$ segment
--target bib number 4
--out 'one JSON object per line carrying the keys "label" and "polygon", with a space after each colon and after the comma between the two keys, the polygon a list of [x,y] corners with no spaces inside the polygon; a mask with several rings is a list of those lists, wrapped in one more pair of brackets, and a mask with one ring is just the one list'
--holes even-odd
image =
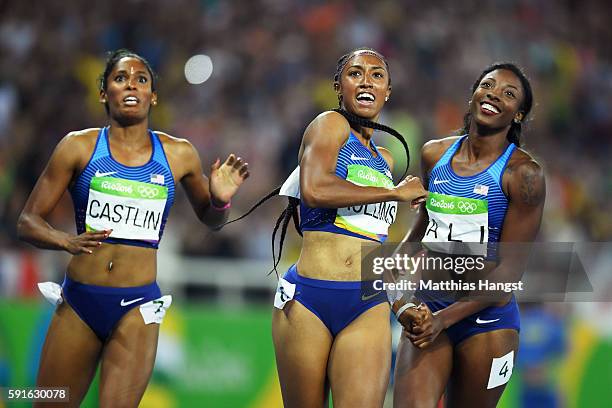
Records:
{"label": "bib number 4", "polygon": [[493,358],[491,365],[491,369],[487,389],[491,389],[506,384],[510,380],[512,373],[513,369],[514,355],[514,349],[507,354],[499,358]]}

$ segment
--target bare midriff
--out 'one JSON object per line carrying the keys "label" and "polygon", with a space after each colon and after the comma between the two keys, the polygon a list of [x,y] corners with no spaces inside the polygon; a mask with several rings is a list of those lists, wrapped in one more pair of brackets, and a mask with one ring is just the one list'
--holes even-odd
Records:
{"label": "bare midriff", "polygon": [[372,250],[378,246],[374,241],[341,234],[318,231],[304,231],[302,247],[300,257],[296,265],[298,273],[302,276],[321,280],[344,281],[362,281],[361,269],[362,251],[363,244],[370,244]]}
{"label": "bare midriff", "polygon": [[73,256],[67,268],[67,274],[71,279],[85,284],[116,287],[130,287],[150,284],[156,280],[156,249],[127,245],[103,243],[100,247],[94,249],[92,254],[83,254]]}

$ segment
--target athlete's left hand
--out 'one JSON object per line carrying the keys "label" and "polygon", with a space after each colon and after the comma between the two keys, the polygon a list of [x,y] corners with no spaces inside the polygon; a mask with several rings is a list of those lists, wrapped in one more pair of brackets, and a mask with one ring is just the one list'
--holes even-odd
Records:
{"label": "athlete's left hand", "polygon": [[211,199],[216,206],[222,206],[229,202],[240,186],[249,176],[248,167],[248,163],[244,162],[241,157],[236,157],[232,152],[222,165],[219,158],[212,164],[209,185]]}
{"label": "athlete's left hand", "polygon": [[406,336],[409,338],[413,345],[421,349],[425,348],[432,344],[440,333],[444,328],[442,320],[437,315],[433,314],[426,304],[422,304],[418,307],[426,311],[426,318],[418,325],[414,325],[411,331],[406,331]]}

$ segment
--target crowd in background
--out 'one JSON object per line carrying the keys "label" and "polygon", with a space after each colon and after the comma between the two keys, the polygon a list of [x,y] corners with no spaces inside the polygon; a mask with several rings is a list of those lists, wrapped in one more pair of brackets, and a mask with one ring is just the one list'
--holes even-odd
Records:
{"label": "crowd in background", "polygon": [[[521,0],[484,2],[443,0],[432,3],[420,0],[342,1],[266,0],[251,1],[173,0],[87,2],[75,0],[37,4],[18,1],[0,2],[0,247],[16,247],[15,222],[25,201],[57,142],[69,131],[109,124],[103,107],[98,101],[98,76],[104,69],[105,52],[125,46],[147,58],[159,75],[159,105],[152,109],[152,128],[190,140],[200,153],[206,174],[212,161],[233,152],[248,160],[251,176],[233,202],[233,215],[238,215],[281,182],[297,164],[297,152],[304,128],[319,112],[338,106],[331,82],[338,57],[356,46],[371,46],[383,53],[389,59],[393,92],[380,120],[402,132],[412,149],[411,172],[418,175],[420,146],[429,139],[444,137],[461,127],[474,79],[492,62],[510,60],[523,67],[531,80],[536,103],[524,132],[524,145],[544,166],[547,177],[547,199],[541,239],[556,241],[607,241],[612,235],[612,175],[610,162],[612,143],[612,13],[606,1],[571,1]],[[213,235],[197,221],[181,193],[170,217],[168,233],[181,254],[264,258],[270,256],[270,233],[284,202],[280,199],[259,209],[256,214]],[[204,53],[212,57],[213,75],[201,85],[189,85],[184,76],[184,64],[191,55]],[[52,216],[51,224],[68,231],[75,231],[71,202],[67,195]],[[378,143],[390,146],[396,158],[396,176],[403,172],[401,145],[377,132]],[[410,222],[411,213],[406,209],[391,238],[400,239]],[[296,259],[298,235],[290,236],[285,256]]]}

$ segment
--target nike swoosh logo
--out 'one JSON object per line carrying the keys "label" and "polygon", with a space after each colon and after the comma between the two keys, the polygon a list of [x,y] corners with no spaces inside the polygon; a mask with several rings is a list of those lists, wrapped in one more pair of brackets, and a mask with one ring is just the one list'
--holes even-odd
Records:
{"label": "nike swoosh logo", "polygon": [[486,324],[495,322],[500,320],[500,318],[491,320],[483,320],[479,318],[481,317],[477,317],[476,322],[476,323],[481,324]]}
{"label": "nike swoosh logo", "polygon": [[437,177],[436,177],[433,182],[434,185],[440,184],[448,182],[450,182],[450,180],[438,180]]}
{"label": "nike swoosh logo", "polygon": [[371,295],[365,296],[367,295],[362,295],[361,299],[362,301],[366,301],[370,300],[379,295],[380,295],[381,291],[379,291]]}
{"label": "nike swoosh logo", "polygon": [[354,161],[365,160],[369,160],[369,158],[366,158],[357,156],[356,157],[354,153],[352,153],[350,159]]}
{"label": "nike swoosh logo", "polygon": [[124,299],[121,300],[120,305],[123,306],[127,306],[131,304],[135,303],[145,298],[143,297],[139,297],[141,298],[134,299],[126,302]]}
{"label": "nike swoosh logo", "polygon": [[95,177],[103,177],[111,175],[117,173],[117,171],[107,172],[105,172],[103,173],[98,170],[96,170],[95,175]]}

